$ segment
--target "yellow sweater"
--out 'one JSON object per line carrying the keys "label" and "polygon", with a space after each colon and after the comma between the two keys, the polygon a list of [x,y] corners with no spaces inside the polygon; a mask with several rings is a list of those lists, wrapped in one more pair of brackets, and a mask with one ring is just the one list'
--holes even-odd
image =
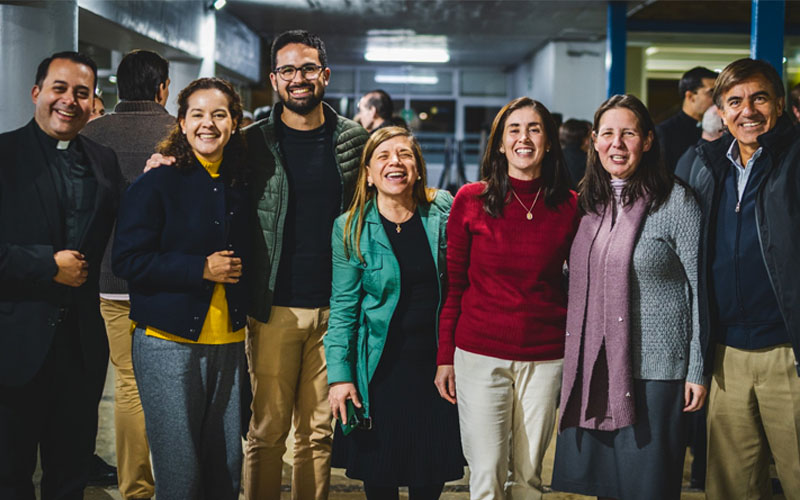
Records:
{"label": "yellow sweater", "polygon": [[[210,344],[225,344],[245,341],[245,329],[243,328],[235,332],[231,331],[231,325],[224,284],[216,282],[209,307],[201,332],[196,342],[147,326],[146,334],[153,337],[183,343]],[[222,160],[210,164],[199,158],[197,158],[212,178],[219,178],[219,170]]]}

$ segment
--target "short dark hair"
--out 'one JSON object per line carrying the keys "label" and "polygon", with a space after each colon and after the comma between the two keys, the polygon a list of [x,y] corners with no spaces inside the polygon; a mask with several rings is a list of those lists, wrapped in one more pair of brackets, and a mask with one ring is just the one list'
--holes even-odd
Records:
{"label": "short dark hair", "polygon": [[[622,200],[625,205],[631,204],[640,198],[649,199],[648,206],[649,213],[655,212],[669,197],[676,181],[661,157],[660,146],[653,120],[644,104],[636,97],[629,94],[613,96],[600,105],[594,116],[593,130],[595,134],[599,131],[599,125],[604,114],[611,109],[628,109],[636,118],[639,131],[643,139],[652,134],[651,148],[643,154],[639,164],[628,180],[622,192]],[[579,186],[579,206],[584,213],[595,213],[613,200],[610,176],[603,166],[596,148],[592,147],[589,150],[585,175]]]}
{"label": "short dark hair", "polygon": [[387,121],[391,120],[393,113],[393,103],[391,97],[383,89],[378,89],[370,91],[366,95],[368,96],[367,105],[375,108],[377,116]]}
{"label": "short dark hair", "polygon": [[563,148],[564,147],[580,147],[591,132],[591,123],[583,120],[573,119],[567,119],[559,128],[559,140]]}
{"label": "short dark hair", "polygon": [[315,34],[310,33],[304,30],[290,30],[282,33],[275,38],[271,47],[271,63],[273,72],[276,68],[277,64],[277,52],[288,44],[296,43],[308,46],[317,50],[320,63],[323,68],[327,67],[327,58],[325,45],[321,38]]}
{"label": "short dark hair", "polygon": [[545,138],[550,144],[550,149],[545,154],[542,160],[541,173],[545,202],[548,207],[555,208],[569,196],[569,176],[558,137],[558,130],[550,112],[542,103],[527,97],[519,97],[506,104],[497,114],[493,122],[480,168],[481,178],[487,184],[479,196],[482,200],[484,211],[492,217],[500,217],[507,202],[511,186],[508,174],[508,162],[505,154],[500,152],[506,122],[511,113],[517,110],[530,107],[542,118]]}
{"label": "short dark hair", "polygon": [[780,76],[774,67],[768,62],[761,60],[756,60],[749,58],[742,58],[731,63],[723,69],[716,82],[713,94],[713,100],[719,109],[723,109],[722,97],[728,90],[742,82],[753,78],[757,76],[763,76],[770,84],[774,93],[774,98],[781,98],[785,96],[784,86]]}
{"label": "short dark hair", "polygon": [[702,79],[716,79],[718,75],[716,72],[704,67],[699,66],[691,69],[682,75],[679,84],[679,93],[682,100],[685,96],[686,91],[694,92],[703,85]]}
{"label": "short dark hair", "polygon": [[78,64],[85,65],[91,69],[94,77],[94,81],[92,87],[92,92],[94,92],[97,85],[97,64],[88,56],[79,52],[71,51],[64,51],[55,53],[41,61],[37,69],[35,80],[35,85],[41,87],[49,71],[49,68],[52,62],[57,59],[66,59]]}
{"label": "short dark hair", "polygon": [[133,50],[123,57],[116,71],[118,93],[119,99],[125,101],[155,101],[161,84],[166,85],[169,75],[169,62],[157,53],[146,50]]}

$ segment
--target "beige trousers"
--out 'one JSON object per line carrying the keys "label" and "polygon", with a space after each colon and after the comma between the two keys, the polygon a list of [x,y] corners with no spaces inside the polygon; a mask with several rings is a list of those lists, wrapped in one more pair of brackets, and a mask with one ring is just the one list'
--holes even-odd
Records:
{"label": "beige trousers", "polygon": [[455,349],[454,365],[462,447],[470,469],[470,496],[472,500],[522,499],[539,500],[543,495],[541,474],[543,457],[554,432],[557,402],[561,385],[563,360],[541,361],[510,361]]}
{"label": "beige trousers", "polygon": [[292,424],[295,428],[295,436],[292,487],[292,498],[298,500],[327,499],[330,481],[330,457],[332,441],[332,415],[327,399],[328,388],[326,364],[322,339],[328,328],[329,308],[296,308],[273,306],[267,324],[250,319],[246,344],[253,394],[252,413],[245,450],[244,480],[245,496],[248,500],[278,500],[280,496],[282,457],[286,449],[285,442]]}
{"label": "beige trousers", "polygon": [[743,350],[721,345],[717,346],[708,412],[708,447],[706,491],[708,500],[768,499],[772,497],[769,476],[770,451],[774,459],[778,476],[788,500],[800,500],[800,382],[795,365],[795,357],[789,344],[757,350]]}
{"label": "beige trousers", "polygon": [[119,490],[124,499],[139,498],[151,498],[154,494],[154,484],[149,455],[149,445],[146,437],[144,415],[133,370],[131,354],[132,340],[129,301],[108,300],[100,298],[100,310],[105,322],[110,350],[110,359],[115,371],[115,424],[117,469]]}

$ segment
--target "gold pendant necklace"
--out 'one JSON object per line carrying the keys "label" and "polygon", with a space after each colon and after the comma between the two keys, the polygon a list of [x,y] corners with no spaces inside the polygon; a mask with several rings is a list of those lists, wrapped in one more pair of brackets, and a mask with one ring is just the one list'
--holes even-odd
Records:
{"label": "gold pendant necklace", "polygon": [[518,196],[513,188],[510,189],[515,198],[526,211],[527,212],[526,217],[527,220],[533,220],[533,216],[532,211],[535,205],[538,200],[541,190],[541,185],[537,192],[535,198],[530,208],[527,208],[520,198]]}

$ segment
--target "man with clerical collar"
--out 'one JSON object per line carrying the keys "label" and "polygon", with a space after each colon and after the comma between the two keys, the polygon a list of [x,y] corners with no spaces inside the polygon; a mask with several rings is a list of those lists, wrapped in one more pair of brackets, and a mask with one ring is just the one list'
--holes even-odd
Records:
{"label": "man with clerical collar", "polygon": [[33,477],[38,447],[42,463],[41,498],[82,498],[94,446],[98,404],[102,393],[109,351],[97,299],[100,262],[115,218],[119,193],[124,184],[114,152],[78,134],[91,115],[97,75],[96,65],[90,58],[75,52],[60,52],[43,60],[39,66],[31,96],[35,107],[34,118],[26,126],[0,135],[0,155],[5,160],[0,170],[0,499],[34,499]]}
{"label": "man with clerical collar", "polygon": [[704,212],[703,268],[700,316],[703,327],[708,328],[714,362],[705,364],[713,369],[708,410],[708,458],[706,492],[708,499],[771,498],[770,455],[774,458],[776,471],[787,498],[800,498],[800,316],[800,288],[798,258],[800,254],[800,137],[784,111],[785,88],[777,71],[766,61],[740,59],[728,65],[717,78],[713,96],[721,117],[731,134],[697,148],[703,165],[692,179]]}

